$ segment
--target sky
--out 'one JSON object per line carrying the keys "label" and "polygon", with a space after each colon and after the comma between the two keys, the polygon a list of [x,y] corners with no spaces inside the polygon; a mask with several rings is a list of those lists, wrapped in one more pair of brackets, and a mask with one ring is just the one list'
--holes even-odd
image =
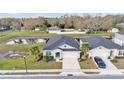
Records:
{"label": "sky", "polygon": [[[14,18],[31,18],[32,17],[32,18],[36,18],[40,16],[42,17],[43,16],[43,17],[60,17],[66,14],[68,14],[68,15],[80,15],[80,16],[86,15],[86,13],[0,13],[0,18],[14,17]],[[107,13],[101,14],[99,13],[90,14],[90,15],[94,16],[94,15],[101,15],[104,16],[104,15],[107,15]],[[113,15],[115,15],[114,13]],[[87,13],[87,14],[89,14]]]}

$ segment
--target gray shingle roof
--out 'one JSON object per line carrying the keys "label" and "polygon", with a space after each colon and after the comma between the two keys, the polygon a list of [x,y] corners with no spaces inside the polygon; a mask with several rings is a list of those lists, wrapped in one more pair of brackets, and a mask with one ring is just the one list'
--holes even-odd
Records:
{"label": "gray shingle roof", "polygon": [[117,32],[120,34],[124,35],[124,31],[119,31],[121,32]]}
{"label": "gray shingle roof", "polygon": [[100,37],[93,37],[89,38],[81,38],[81,41],[84,42],[88,42],[89,44],[89,48],[91,49],[95,48],[99,46],[102,46],[109,49],[124,49],[123,47],[117,44],[116,44],[110,40]]}
{"label": "gray shingle roof", "polygon": [[78,43],[74,38],[68,37],[62,35],[58,35],[56,36],[49,39],[51,40],[49,40],[44,48],[44,50],[52,50],[58,48],[58,46],[65,44],[67,44],[75,48],[75,50],[79,50],[79,44]]}

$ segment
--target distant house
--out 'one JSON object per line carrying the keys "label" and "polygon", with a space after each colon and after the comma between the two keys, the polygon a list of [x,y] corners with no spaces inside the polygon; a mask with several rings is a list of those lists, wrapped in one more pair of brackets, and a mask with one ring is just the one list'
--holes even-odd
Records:
{"label": "distant house", "polygon": [[61,32],[61,29],[59,27],[55,26],[47,28],[46,32],[47,31],[49,33],[56,33]]}
{"label": "distant house", "polygon": [[34,31],[35,30],[36,31],[40,31],[40,28],[39,27],[35,27]]}
{"label": "distant house", "polygon": [[0,31],[4,31],[12,29],[9,27],[11,26],[4,25],[0,25]]}
{"label": "distant house", "polygon": [[111,28],[113,29],[106,31],[111,33],[115,33],[119,32],[119,29],[115,28]]}
{"label": "distant house", "polygon": [[60,34],[85,34],[87,32],[81,32],[80,30],[72,29],[62,29],[56,26],[52,27],[49,27],[47,30],[47,32],[51,33]]}
{"label": "distant house", "polygon": [[116,26],[120,27],[124,27],[124,23],[117,23]]}
{"label": "distant house", "polygon": [[121,46],[115,43],[110,40],[100,37],[92,37],[88,38],[81,38],[80,40],[80,44],[84,44],[82,43],[87,42],[89,43],[89,52],[88,50],[89,57],[93,57],[97,56],[100,57],[98,56],[103,57],[111,57],[112,58],[118,56],[123,56],[124,54],[124,48]]}
{"label": "distant house", "polygon": [[124,31],[119,31],[121,32],[115,33],[115,37],[113,38],[113,42],[114,42],[124,47]]}
{"label": "distant house", "polygon": [[43,54],[44,56],[47,55],[51,56],[55,59],[57,60],[61,60],[65,57],[70,57],[68,58],[72,57],[72,54],[74,58],[75,57],[79,58],[80,56],[80,51],[79,47],[80,47],[78,43],[74,38],[68,37],[61,35],[57,35],[57,36],[50,38],[50,39],[46,45],[43,50]]}

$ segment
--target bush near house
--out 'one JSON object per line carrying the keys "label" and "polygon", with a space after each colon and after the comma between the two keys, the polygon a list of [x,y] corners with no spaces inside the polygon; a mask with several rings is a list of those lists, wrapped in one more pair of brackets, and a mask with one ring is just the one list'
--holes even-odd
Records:
{"label": "bush near house", "polygon": [[46,62],[52,61],[53,60],[53,56],[52,56],[47,55],[43,57],[43,60]]}

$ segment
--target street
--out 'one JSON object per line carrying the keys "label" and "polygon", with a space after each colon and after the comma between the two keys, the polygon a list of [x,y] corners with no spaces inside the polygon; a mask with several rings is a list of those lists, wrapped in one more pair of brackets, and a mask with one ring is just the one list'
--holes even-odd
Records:
{"label": "street", "polygon": [[49,75],[2,75],[1,74],[0,79],[124,79],[124,75],[89,75],[75,76],[66,76],[52,75],[47,76]]}

